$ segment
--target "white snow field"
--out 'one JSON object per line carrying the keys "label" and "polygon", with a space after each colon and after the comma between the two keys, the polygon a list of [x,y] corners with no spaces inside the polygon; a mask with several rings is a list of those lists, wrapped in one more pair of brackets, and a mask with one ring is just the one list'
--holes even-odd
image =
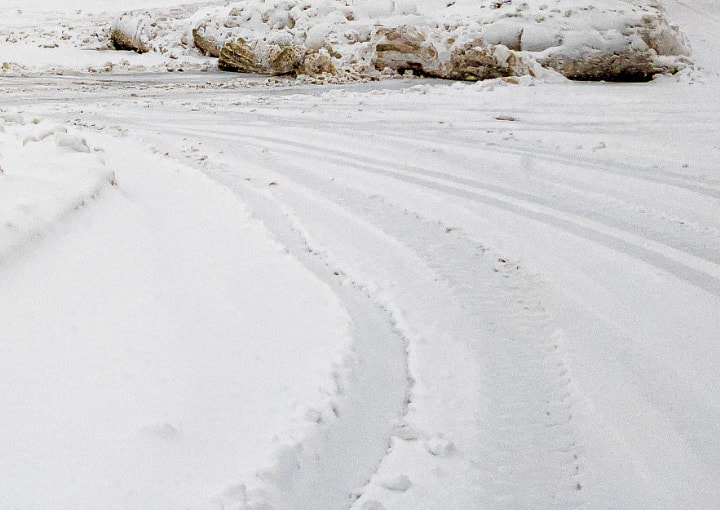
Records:
{"label": "white snow field", "polygon": [[[224,9],[225,2],[65,0],[61,6],[38,0],[1,0],[3,38],[25,31],[27,37],[0,43],[0,151],[0,510],[224,510],[717,509],[720,499],[720,47],[720,18],[711,0],[664,0],[658,4],[685,35],[692,65],[646,84],[578,83],[549,71],[537,77],[465,83],[411,78],[318,86],[298,80],[216,72],[208,56],[89,51],[58,37],[58,47],[37,47],[59,36],[53,24],[90,33],[128,9],[174,9],[189,17],[198,9]],[[184,73],[153,72],[177,60],[187,62]],[[429,3],[396,2],[388,10],[424,9]],[[604,0],[604,14],[628,4]]]}

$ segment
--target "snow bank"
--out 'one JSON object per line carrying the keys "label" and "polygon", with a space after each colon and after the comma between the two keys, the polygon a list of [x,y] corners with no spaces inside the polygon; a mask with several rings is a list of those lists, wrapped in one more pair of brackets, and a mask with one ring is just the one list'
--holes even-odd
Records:
{"label": "snow bank", "polygon": [[21,115],[7,114],[0,121],[0,257],[16,245],[49,227],[68,212],[83,206],[87,201],[96,197],[103,188],[115,182],[114,172],[106,167],[100,156],[94,153],[83,138],[68,132],[66,128],[46,121],[33,120],[28,122]]}
{"label": "snow bank", "polygon": [[[590,74],[568,69],[566,63],[602,55],[624,54],[630,65],[619,63],[626,68],[644,63],[644,69],[634,72],[636,78],[649,78],[658,71],[657,57],[685,55],[687,51],[677,28],[669,25],[658,7],[630,1],[582,2],[559,0],[552,2],[481,2],[468,0],[452,2],[349,2],[341,0],[257,0],[237,2],[225,7],[205,10],[194,16],[194,42],[203,52],[220,57],[220,68],[277,74],[299,73],[317,74],[302,57],[324,56],[330,69],[368,73],[386,70],[457,79],[478,79],[533,73],[537,61],[572,77],[598,79]],[[263,54],[290,46],[295,57],[295,68],[278,67]],[[600,78],[612,77],[603,72]]]}
{"label": "snow bank", "polygon": [[[152,2],[150,8],[135,13],[131,16],[123,16],[122,9],[141,7],[135,2],[113,4],[102,2],[92,5],[85,1],[84,9],[71,10],[58,7],[46,7],[42,10],[31,11],[26,9],[6,10],[0,29],[0,74],[15,75],[31,72],[52,72],[58,74],[77,72],[103,73],[110,72],[203,70],[215,64],[208,59],[200,56],[192,46],[192,38],[187,20],[196,10],[197,6],[187,5],[183,7],[167,8],[168,2]],[[147,34],[145,25],[153,25],[151,34]],[[113,47],[131,51],[107,51]],[[127,34],[127,39],[118,38],[122,34]]]}
{"label": "snow bank", "polygon": [[[200,8],[190,5],[172,9],[157,7],[114,15],[83,17],[78,14],[77,22],[34,29],[19,26],[5,34],[6,41],[50,48],[68,46],[96,49],[111,48],[163,55],[165,67],[174,70],[203,65],[197,53],[218,58],[219,67],[226,70],[276,75],[340,76],[349,79],[412,72],[419,75],[470,80],[539,73],[542,65],[574,79],[644,81],[661,72],[681,67],[688,52],[678,28],[668,22],[658,3],[633,0],[572,1],[568,0],[504,0],[498,1],[464,0],[373,1],[367,0],[247,0]],[[147,61],[147,67],[162,68],[160,64]]]}
{"label": "snow bank", "polygon": [[[189,18],[194,46],[202,53],[219,58],[219,67],[226,70],[277,75],[285,74],[375,76],[382,72],[403,74],[409,71],[419,75],[470,80],[537,73],[539,64],[552,68],[571,78],[645,81],[668,67],[676,67],[680,63],[666,58],[687,55],[687,50],[677,28],[669,24],[658,6],[635,1],[571,2],[567,0],[518,2],[511,0],[498,2],[458,1],[449,3],[426,0],[419,2],[350,2],[346,0],[246,0],[219,7],[201,9]],[[156,39],[168,32],[164,23],[142,23],[143,13],[131,15],[122,22],[129,27],[125,38],[137,38],[138,26],[146,40]],[[145,51],[146,41],[138,41],[137,51]],[[577,62],[590,62],[590,69],[580,66]]]}

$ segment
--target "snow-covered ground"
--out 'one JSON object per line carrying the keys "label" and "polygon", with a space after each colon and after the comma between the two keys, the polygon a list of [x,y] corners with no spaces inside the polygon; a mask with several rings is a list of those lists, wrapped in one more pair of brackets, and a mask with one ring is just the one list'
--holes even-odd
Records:
{"label": "snow-covered ground", "polygon": [[[720,45],[715,38],[720,22],[711,0],[663,0],[668,19],[683,29],[694,63],[678,74],[640,85],[572,83],[556,75],[470,83],[404,79],[330,86],[309,86],[290,80],[212,72],[209,58],[185,53],[186,73],[127,73],[168,67],[169,55],[87,51],[56,36],[59,25],[91,33],[94,25],[108,26],[123,9],[173,9],[176,0],[141,2],[65,0],[62,9],[38,0],[5,0],[1,34],[26,32],[28,38],[0,45],[0,62],[12,62],[0,77],[0,438],[0,510],[193,509],[357,510],[518,509],[714,509],[720,492],[720,168]],[[176,8],[184,16],[225,4],[206,2]],[[58,48],[37,48],[39,40],[59,41]]]}

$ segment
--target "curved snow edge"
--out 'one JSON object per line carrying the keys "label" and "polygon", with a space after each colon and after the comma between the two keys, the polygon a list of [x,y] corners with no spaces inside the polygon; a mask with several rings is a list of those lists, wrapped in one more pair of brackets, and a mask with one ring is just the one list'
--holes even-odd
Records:
{"label": "curved snow edge", "polygon": [[106,167],[104,161],[91,150],[84,138],[68,131],[66,127],[35,119],[29,122],[20,115],[5,115],[0,124],[0,231],[0,259],[8,257],[11,253],[22,248],[33,239],[53,229],[55,225],[62,223],[91,200],[96,200],[104,189],[117,184],[114,171]]}
{"label": "curved snow edge", "polygon": [[291,210],[274,199],[271,194],[254,190],[246,196],[244,187],[241,197],[253,206],[254,216],[261,219],[269,217],[261,211],[272,201],[272,233],[284,243],[289,253],[331,288],[351,316],[351,345],[332,371],[334,389],[325,400],[298,412],[295,431],[285,431],[286,440],[279,440],[270,464],[245,478],[244,482],[227,488],[216,498],[216,503],[225,510],[315,510],[319,508],[349,508],[362,493],[362,489],[374,475],[391,446],[394,430],[400,426],[407,409],[411,380],[407,371],[407,342],[390,311],[377,303],[370,290],[357,284],[341,271],[333,271],[331,257],[313,248],[314,244]]}

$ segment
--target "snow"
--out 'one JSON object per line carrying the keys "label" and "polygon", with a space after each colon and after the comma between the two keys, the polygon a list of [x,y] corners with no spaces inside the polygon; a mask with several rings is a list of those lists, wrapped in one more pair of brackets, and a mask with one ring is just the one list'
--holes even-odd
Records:
{"label": "snow", "polygon": [[[93,169],[98,161],[83,153],[66,155],[67,134],[61,144],[15,155],[4,150],[2,184],[3,242],[16,240],[11,253],[4,249],[0,324],[3,354],[0,359],[3,381],[0,398],[9,418],[2,426],[1,507],[96,509],[99,501],[115,508],[207,505],[208,498],[224,498],[225,486],[237,486],[236,473],[274,464],[276,445],[291,444],[303,436],[308,423],[301,410],[308,408],[327,421],[349,354],[349,318],[333,293],[287,254],[236,198],[220,186],[156,154],[137,154],[132,143],[114,139],[105,154],[106,166],[117,167],[122,192],[113,191],[105,173]],[[84,215],[69,212],[81,203],[89,210]]]}
{"label": "snow", "polygon": [[91,150],[83,139],[67,132],[67,128],[44,121],[27,122],[20,116],[7,115],[0,126],[2,167],[0,193],[0,215],[1,221],[0,254],[5,254],[33,236],[40,233],[100,193],[114,181],[114,175],[98,155],[90,155]]}
{"label": "snow", "polygon": [[[638,0],[605,0],[601,2],[560,0],[520,2],[480,2],[476,0],[439,1],[313,0],[245,0],[241,2],[186,2],[179,6],[169,2],[140,3],[132,2],[86,2],[78,7],[67,6],[65,14],[43,4],[12,5],[0,33],[7,44],[0,45],[0,62],[4,63],[6,73],[40,71],[61,73],[83,71],[103,73],[143,69],[152,70],[204,70],[216,68],[216,60],[200,56],[193,43],[193,30],[217,46],[241,38],[260,54],[273,45],[291,45],[299,51],[328,51],[337,74],[347,80],[379,75],[373,66],[377,57],[375,46],[382,41],[382,27],[416,27],[421,37],[431,45],[438,61],[429,67],[448,67],[455,52],[479,44],[510,48],[516,52],[521,73],[542,73],[540,63],[549,58],[574,58],[596,52],[610,53],[630,50],[651,54],[657,67],[685,67],[687,50],[677,26],[668,23],[661,9],[655,4]],[[119,29],[138,42],[145,55],[108,51],[111,31]],[[25,22],[33,19],[32,28]]]}
{"label": "snow", "polygon": [[[671,30],[678,23],[692,58],[681,72],[640,85],[569,82],[555,73],[475,83],[407,79],[317,87],[300,80],[214,73],[212,61],[177,43],[195,22],[240,4],[68,0],[62,7],[32,1],[8,2],[0,33],[18,38],[0,45],[0,62],[10,62],[0,78],[0,409],[0,509],[29,510],[143,509],[406,510],[430,509],[715,508],[720,487],[720,351],[720,180],[718,18],[709,0],[662,2]],[[610,47],[641,12],[659,13],[656,3],[605,1],[595,10],[565,2],[505,2],[452,28],[463,38],[477,22],[501,39],[523,25],[523,37],[539,52],[563,30],[563,45]],[[421,26],[475,12],[476,2],[457,0],[454,10],[430,1],[354,2],[355,21],[337,18],[337,2],[316,2],[291,36],[313,45],[388,16]],[[82,40],[134,8],[162,19],[150,53],[93,51],[103,36]],[[557,7],[561,15],[527,23]],[[267,29],[256,11],[254,34]]]}

